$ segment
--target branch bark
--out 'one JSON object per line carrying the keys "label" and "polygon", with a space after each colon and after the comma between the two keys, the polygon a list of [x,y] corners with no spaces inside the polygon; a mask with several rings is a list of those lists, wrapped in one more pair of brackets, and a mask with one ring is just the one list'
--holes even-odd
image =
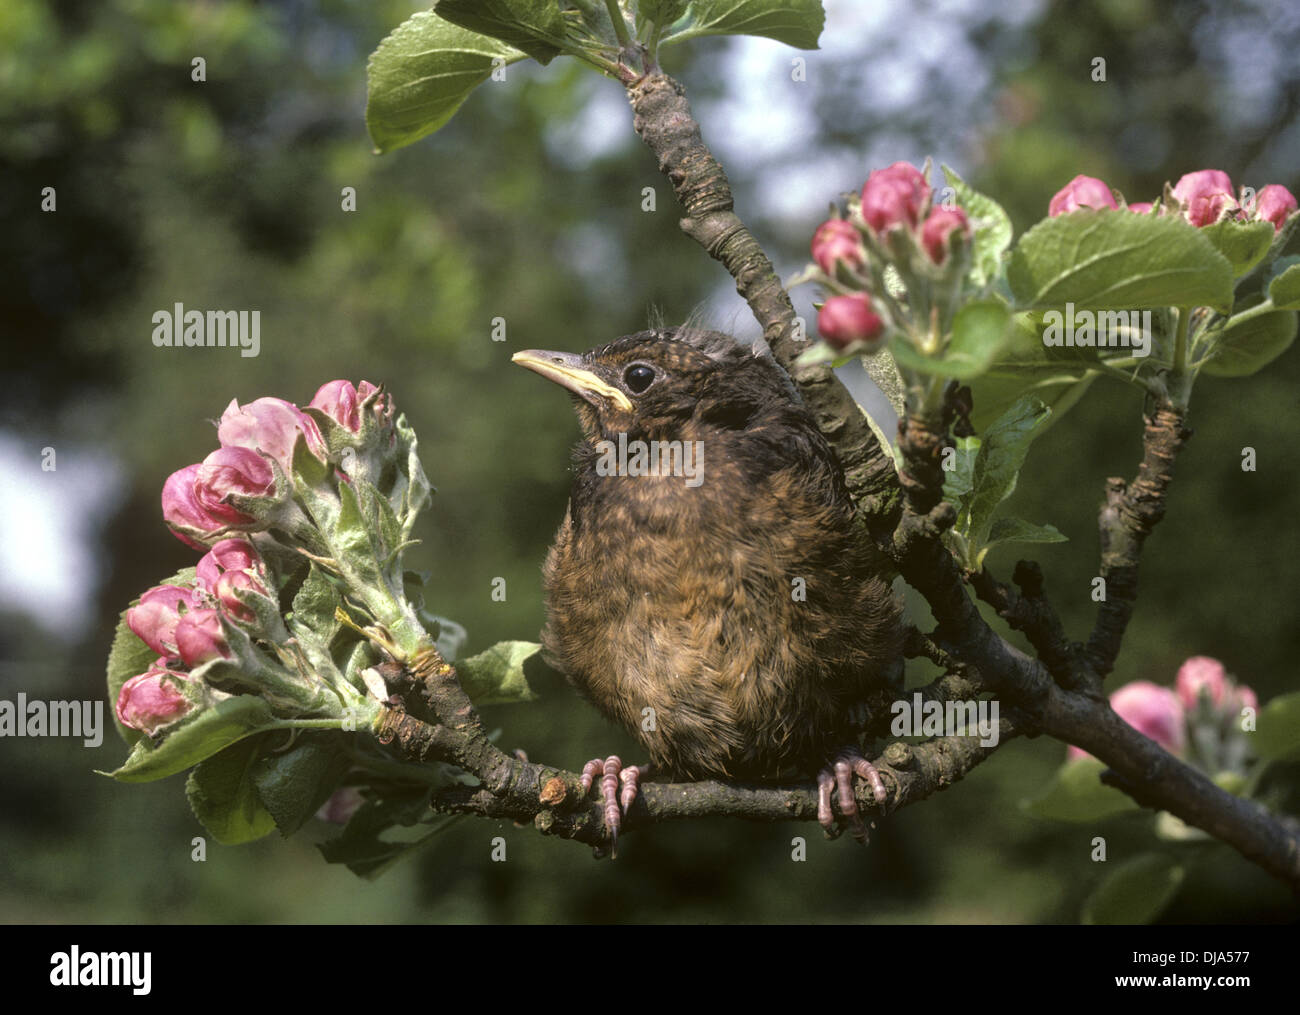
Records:
{"label": "branch bark", "polygon": [[[479,787],[456,786],[437,791],[430,802],[436,812],[468,814],[532,823],[539,831],[603,848],[607,840],[601,801],[583,789],[578,774],[510,756],[489,742],[477,712],[451,666],[431,644],[404,665],[388,664],[380,671],[399,694],[380,715],[374,734],[382,744],[395,744],[407,759],[423,762],[442,761],[463,769],[479,779]],[[624,822],[624,831],[665,821],[728,816],[758,822],[817,821],[818,794],[815,784],[749,785],[704,781],[689,783],[644,783]],[[882,808],[864,782],[855,788],[862,813],[889,813],[924,799],[961,779],[996,750],[997,744],[983,745],[977,737],[939,737],[920,745],[891,742],[874,762],[890,794]],[[1000,721],[998,744],[1019,735],[1013,720]],[[432,718],[428,722],[408,710],[402,696],[415,699]]]}
{"label": "branch bark", "polygon": [[794,337],[795,314],[788,295],[758,241],[734,212],[734,202],[727,176],[704,142],[681,85],[657,69],[628,84],[627,91],[634,115],[632,126],[657,159],[658,168],[668,179],[685,214],[679,226],[727,269],[760,325],[775,358],[789,373],[843,466],[848,487],[856,502],[877,511],[889,512],[897,497],[897,480],[890,454],[880,446],[858,405],[827,365],[797,367],[796,360],[806,347]]}

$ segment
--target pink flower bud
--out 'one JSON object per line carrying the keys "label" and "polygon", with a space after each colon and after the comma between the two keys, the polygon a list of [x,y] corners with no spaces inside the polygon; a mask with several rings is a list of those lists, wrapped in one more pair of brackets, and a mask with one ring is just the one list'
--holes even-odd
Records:
{"label": "pink flower bud", "polygon": [[[361,430],[360,403],[377,390],[376,386],[363,379],[355,388],[350,381],[342,379],[326,383],[319,388],[309,405],[322,411],[341,426],[356,434]],[[384,395],[373,408],[378,420],[385,423],[392,414],[391,399]]]}
{"label": "pink flower bud", "polygon": [[1202,227],[1216,222],[1224,212],[1238,207],[1228,175],[1221,171],[1208,169],[1185,174],[1173,188],[1173,194],[1184,207],[1184,215],[1193,226]]}
{"label": "pink flower bud", "polygon": [[1119,716],[1136,729],[1172,753],[1180,754],[1185,746],[1186,724],[1183,706],[1174,691],[1147,681],[1136,681],[1117,689],[1110,697],[1111,706]]}
{"label": "pink flower bud", "polygon": [[1207,694],[1210,702],[1216,709],[1223,703],[1228,687],[1228,681],[1225,669],[1222,663],[1210,657],[1198,656],[1189,658],[1179,668],[1176,680],[1177,694],[1183,706],[1190,711],[1196,709],[1202,690]]}
{"label": "pink flower bud", "polygon": [[253,611],[241,601],[236,594],[237,590],[249,591],[266,596],[268,591],[260,580],[244,571],[227,571],[222,574],[215,585],[214,593],[222,609],[231,617],[245,621],[252,621],[255,617]]}
{"label": "pink flower bud", "polygon": [[1116,209],[1117,205],[1108,185],[1103,180],[1079,174],[1054,195],[1049,204],[1049,216],[1054,217],[1072,212],[1081,208],[1106,209]]}
{"label": "pink flower bud", "polygon": [[969,238],[971,229],[965,212],[959,208],[947,208],[940,206],[932,210],[921,227],[920,236],[922,246],[931,260],[937,264],[942,264],[946,261],[954,232],[963,238]]}
{"label": "pink flower bud", "polygon": [[871,301],[866,293],[856,292],[845,296],[834,296],[828,299],[819,311],[818,326],[820,333],[832,347],[842,350],[858,343],[876,343],[883,333],[883,320],[871,310]]}
{"label": "pink flower bud", "polygon": [[863,188],[861,199],[861,215],[878,236],[900,226],[916,228],[921,208],[931,191],[922,174],[913,166],[905,162],[897,162],[887,168],[871,172]]}
{"label": "pink flower bud", "polygon": [[1235,689],[1235,710],[1234,715],[1239,715],[1241,710],[1245,708],[1258,709],[1258,700],[1256,694],[1253,689],[1246,685],[1237,685]]}
{"label": "pink flower bud", "polygon": [[177,655],[178,649],[175,637],[176,627],[182,616],[179,608],[183,605],[187,611],[196,608],[193,589],[172,585],[162,585],[150,589],[141,595],[139,604],[127,610],[125,619],[129,628],[155,652],[164,657]]}
{"label": "pink flower bud", "polygon": [[230,658],[231,654],[222,630],[218,612],[213,609],[200,609],[184,614],[177,625],[175,634],[180,657],[187,666],[194,667],[218,657]]}
{"label": "pink flower bud", "polygon": [[160,659],[147,672],[130,678],[122,685],[116,705],[116,715],[123,725],[152,735],[157,728],[179,718],[190,710],[190,703],[177,687],[175,681],[186,680],[186,675],[166,668],[165,661]]}
{"label": "pink flower bud", "polygon": [[194,482],[194,498],[209,517],[224,525],[246,524],[254,520],[229,503],[229,498],[234,495],[249,497],[265,497],[274,495],[274,479],[272,471],[266,460],[254,451],[241,447],[223,447],[207,456],[200,466]]}
{"label": "pink flower bud", "polygon": [[172,527],[173,534],[188,546],[201,551],[205,549],[204,545],[178,529],[209,531],[221,528],[223,523],[209,515],[195,497],[195,484],[201,465],[194,464],[172,473],[165,482],[161,497],[163,519]]}
{"label": "pink flower bud", "polygon": [[222,447],[240,447],[260,452],[275,460],[287,474],[291,474],[293,453],[299,434],[303,435],[308,449],[317,459],[323,461],[327,458],[324,443],[315,422],[295,405],[279,398],[265,397],[241,406],[234,399],[223,414],[218,427],[218,437]]}
{"label": "pink flower bud", "polygon": [[860,267],[864,261],[864,252],[859,234],[856,228],[848,222],[838,219],[830,219],[823,223],[814,234],[811,245],[811,251],[814,261],[829,275],[835,275],[838,260],[842,260],[852,267]]}
{"label": "pink flower bud", "polygon": [[265,567],[256,549],[246,540],[235,538],[220,540],[200,560],[196,568],[196,585],[210,592],[215,592],[219,578],[225,571],[248,571],[260,577],[265,575]]}
{"label": "pink flower bud", "polygon": [[345,825],[366,800],[357,788],[349,786],[336,790],[324,804],[317,810],[316,817],[321,820],[340,825]]}
{"label": "pink flower bud", "polygon": [[1276,231],[1280,231],[1289,215],[1297,210],[1297,199],[1286,187],[1271,183],[1262,188],[1257,195],[1255,206],[1255,215],[1257,219],[1272,222]]}
{"label": "pink flower bud", "polygon": [[1153,202],[1136,202],[1127,205],[1127,210],[1131,212],[1142,214],[1149,214],[1152,210],[1153,206]]}

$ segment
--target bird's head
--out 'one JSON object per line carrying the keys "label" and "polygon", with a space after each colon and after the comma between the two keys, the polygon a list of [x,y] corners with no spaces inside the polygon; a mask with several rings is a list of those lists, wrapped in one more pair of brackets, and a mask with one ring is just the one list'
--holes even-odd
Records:
{"label": "bird's head", "polygon": [[581,354],[535,350],[515,353],[513,361],[565,387],[572,395],[584,432],[589,439],[609,439],[622,432],[634,437],[677,439],[702,436],[716,429],[743,430],[771,412],[795,408],[799,399],[788,379],[768,355],[761,355],[719,332],[669,328],[632,334]]}

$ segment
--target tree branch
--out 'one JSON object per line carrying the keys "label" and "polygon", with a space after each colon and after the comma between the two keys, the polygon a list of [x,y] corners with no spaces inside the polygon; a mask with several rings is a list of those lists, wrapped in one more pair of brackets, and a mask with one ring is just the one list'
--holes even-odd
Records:
{"label": "tree branch", "polygon": [[1111,672],[1136,602],[1139,558],[1145,539],[1164,516],[1166,495],[1177,455],[1192,433],[1186,426],[1183,412],[1166,403],[1159,403],[1153,414],[1144,418],[1144,455],[1136,478],[1130,486],[1119,478],[1108,478],[1106,502],[1100,512],[1101,575],[1105,580],[1106,597],[1086,646],[1088,660],[1099,681]]}
{"label": "tree branch", "polygon": [[[1300,890],[1300,829],[1281,821],[1258,804],[1223,791],[1198,770],[1178,760],[1117,716],[1105,698],[1088,686],[1077,692],[1058,687],[1044,664],[1025,655],[991,630],[968,595],[959,568],[940,538],[952,508],[941,502],[927,515],[917,514],[912,505],[928,503],[936,491],[908,489],[908,506],[894,536],[895,559],[904,578],[925,597],[940,626],[935,638],[940,648],[972,668],[971,677],[982,687],[1003,693],[1021,713],[1026,734],[1044,733],[1089,751],[1119,775],[1119,785],[1143,806],[1162,808],[1228,844],[1295,889]],[[1117,527],[1125,554],[1121,566],[1135,569],[1142,540],[1163,514],[1163,497],[1170,478],[1173,456],[1188,436],[1178,413],[1159,409],[1146,428],[1147,451],[1132,500]],[[923,428],[900,428],[900,444],[905,462],[924,460],[934,436],[918,437]],[[1117,651],[1123,624],[1107,628]],[[918,470],[931,483],[942,484],[942,476]],[[1125,624],[1133,606],[1130,598],[1121,617]],[[923,439],[920,449],[909,445]]]}
{"label": "tree branch", "polygon": [[763,330],[764,337],[778,362],[788,371],[842,465],[850,492],[860,506],[874,512],[889,513],[897,501],[897,482],[891,455],[879,445],[859,406],[827,365],[794,365],[806,347],[794,335],[795,314],[788,295],[761,246],[734,211],[734,201],[725,173],[706,145],[680,83],[656,70],[627,85],[627,91],[634,115],[633,128],[651,150],[685,212],[680,228],[726,268]]}
{"label": "tree branch", "polygon": [[[420,762],[442,761],[464,769],[480,781],[479,787],[454,786],[434,792],[432,807],[441,813],[465,813],[532,823],[539,831],[600,847],[607,843],[602,804],[595,792],[584,791],[578,774],[510,756],[489,742],[475,708],[457,679],[455,669],[430,645],[404,666],[392,662],[380,668],[388,684],[428,711],[431,722],[412,714],[402,698],[394,698],[380,716],[374,733],[381,743],[395,743],[406,758]],[[690,783],[645,783],[627,815],[623,831],[665,821],[720,816],[763,822],[817,820],[818,793],[815,784],[749,785],[702,781]],[[958,781],[995,751],[997,744],[982,745],[978,737],[941,737],[919,745],[891,742],[874,763],[890,793],[884,807],[876,803],[869,786],[862,782],[855,788],[862,812],[887,813],[919,801]],[[998,744],[1019,735],[1013,720],[1001,720]],[[951,678],[942,678],[928,694],[940,693]]]}

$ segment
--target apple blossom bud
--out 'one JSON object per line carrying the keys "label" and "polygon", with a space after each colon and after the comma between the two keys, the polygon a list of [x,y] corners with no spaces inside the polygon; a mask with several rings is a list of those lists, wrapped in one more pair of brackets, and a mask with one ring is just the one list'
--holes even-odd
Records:
{"label": "apple blossom bud", "polygon": [[345,825],[366,800],[357,788],[349,786],[336,790],[324,804],[316,811],[316,817],[321,820],[340,825]]}
{"label": "apple blossom bud", "polygon": [[246,526],[255,519],[238,510],[226,500],[232,495],[269,496],[274,494],[274,477],[267,460],[256,452],[242,447],[219,448],[198,465],[188,466],[172,474],[165,482],[161,497],[164,520],[173,528],[173,534],[194,549],[206,549],[193,535],[216,532],[230,526]]}
{"label": "apple blossom bud", "polygon": [[865,254],[858,230],[848,222],[840,219],[829,219],[820,226],[815,233],[811,245],[811,251],[814,261],[829,275],[835,275],[837,264],[841,259],[852,267],[860,267],[864,262]]}
{"label": "apple blossom bud", "polygon": [[176,626],[176,639],[180,656],[186,666],[195,667],[217,657],[231,658],[231,653],[225,639],[218,613],[215,609],[199,609],[185,614]]}
{"label": "apple blossom bud", "polygon": [[1256,693],[1248,685],[1238,684],[1228,697],[1235,697],[1235,706],[1234,715],[1239,715],[1240,711],[1245,708],[1258,709],[1258,701]]}
{"label": "apple blossom bud", "polygon": [[1178,695],[1168,688],[1146,681],[1136,681],[1117,689],[1110,697],[1111,706],[1118,715],[1136,729],[1172,753],[1181,754],[1186,738],[1186,721],[1183,707]]}
{"label": "apple blossom bud", "polygon": [[1203,690],[1210,702],[1216,709],[1223,703],[1228,687],[1228,681],[1225,669],[1222,663],[1210,657],[1198,656],[1186,659],[1179,669],[1176,681],[1177,694],[1184,708],[1190,711],[1195,710]]}
{"label": "apple blossom bud", "polygon": [[871,172],[863,188],[861,198],[861,216],[876,234],[881,235],[900,226],[915,228],[918,222],[921,208],[931,191],[921,172],[907,162],[897,162],[886,168]]}
{"label": "apple blossom bud", "polygon": [[839,350],[861,343],[876,344],[883,332],[883,320],[872,311],[870,297],[861,291],[847,295],[830,297],[818,313],[818,329],[829,345]]}
{"label": "apple blossom bud", "polygon": [[150,589],[141,595],[139,603],[126,611],[125,619],[129,628],[155,652],[164,657],[178,655],[178,649],[175,637],[176,627],[182,616],[179,609],[183,604],[187,611],[197,608],[193,589],[172,585],[161,585]]}
{"label": "apple blossom bud", "polygon": [[185,529],[208,531],[221,528],[223,523],[211,517],[198,501],[194,489],[200,465],[194,464],[172,473],[164,483],[161,498],[163,516],[174,535],[188,546],[201,551],[205,549],[204,545],[180,530]]}
{"label": "apple blossom bud", "polygon": [[[360,403],[379,389],[369,381],[361,380],[355,388],[349,380],[341,379],[322,384],[308,405],[320,410],[340,425],[354,433],[359,433],[361,429]],[[375,406],[374,410],[381,423],[392,414],[391,400],[385,396],[380,401],[386,404]]]}
{"label": "apple blossom bud", "polygon": [[1224,212],[1238,207],[1233,191],[1231,181],[1227,174],[1218,170],[1208,169],[1185,174],[1173,188],[1173,194],[1183,206],[1185,216],[1192,225],[1201,227],[1217,222]]}
{"label": "apple blossom bud", "polygon": [[303,435],[309,452],[322,462],[327,458],[325,446],[316,423],[296,406],[282,399],[271,397],[263,397],[241,406],[234,399],[222,415],[218,428],[218,437],[222,447],[240,447],[260,452],[276,460],[286,474],[291,474],[294,448],[299,434]]}
{"label": "apple blossom bud", "polygon": [[1127,205],[1127,210],[1131,212],[1142,214],[1149,214],[1153,208],[1153,202],[1136,202]]}
{"label": "apple blossom bud", "polygon": [[268,594],[265,585],[257,578],[244,571],[231,571],[223,572],[214,587],[214,594],[223,610],[231,617],[247,622],[255,619],[255,613],[237,597],[236,591],[250,591],[264,596]]}
{"label": "apple blossom bud", "polygon": [[1109,186],[1103,180],[1079,174],[1054,195],[1049,204],[1049,216],[1054,217],[1072,212],[1081,208],[1113,209],[1118,208]]}
{"label": "apple blossom bud", "polygon": [[116,713],[120,722],[125,726],[150,734],[160,727],[181,717],[190,710],[190,703],[177,687],[175,681],[186,680],[186,675],[166,668],[165,660],[160,659],[145,673],[129,678],[121,687],[116,705]]}
{"label": "apple blossom bud", "polygon": [[237,525],[246,524],[255,520],[229,503],[231,495],[250,497],[266,497],[274,494],[274,477],[268,462],[256,452],[243,447],[223,447],[207,456],[200,466],[194,482],[194,497],[208,515],[223,525]]}
{"label": "apple blossom bud", "polygon": [[1260,220],[1269,221],[1274,225],[1275,231],[1280,231],[1289,215],[1297,210],[1297,199],[1286,187],[1276,184],[1270,184],[1262,188],[1257,195],[1255,206],[1255,217]]}
{"label": "apple blossom bud", "polygon": [[920,233],[921,245],[931,260],[937,264],[943,264],[947,259],[950,246],[955,241],[950,238],[955,232],[961,238],[969,238],[971,232],[969,223],[965,212],[959,208],[936,207],[931,211],[922,225]]}
{"label": "apple blossom bud", "polygon": [[230,538],[217,542],[199,561],[196,568],[196,586],[214,594],[219,579],[225,571],[248,571],[260,577],[265,575],[265,567],[256,549],[246,539]]}

